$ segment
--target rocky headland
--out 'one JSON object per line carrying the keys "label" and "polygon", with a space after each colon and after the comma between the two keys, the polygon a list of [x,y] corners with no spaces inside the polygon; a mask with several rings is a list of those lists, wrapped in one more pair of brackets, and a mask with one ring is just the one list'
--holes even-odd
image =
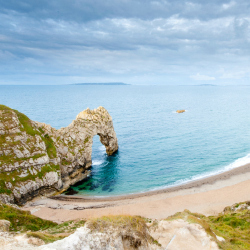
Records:
{"label": "rocky headland", "polygon": [[89,169],[92,163],[91,158],[93,137],[98,134],[101,142],[106,148],[107,155],[111,155],[118,150],[118,144],[111,117],[105,108],[99,107],[93,110],[87,109],[79,113],[76,118],[69,126],[57,130],[47,124],[30,120],[27,116],[16,110],[0,104],[0,200],[5,203],[25,204],[29,200],[40,195],[48,196],[62,192],[77,182],[87,177],[90,173]]}

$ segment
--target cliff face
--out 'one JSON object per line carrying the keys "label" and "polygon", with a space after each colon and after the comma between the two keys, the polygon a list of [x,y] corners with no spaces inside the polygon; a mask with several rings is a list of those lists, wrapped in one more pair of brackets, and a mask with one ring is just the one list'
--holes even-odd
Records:
{"label": "cliff face", "polygon": [[26,115],[0,104],[0,201],[13,203],[22,204],[38,195],[52,195],[53,193],[65,190],[71,185],[85,178],[89,175],[90,171],[88,170],[91,165],[91,158],[93,137],[98,134],[101,142],[106,148],[107,155],[111,155],[118,150],[118,144],[111,117],[107,111],[102,107],[93,110],[87,109],[78,114],[75,120],[67,127],[57,130],[46,124],[38,122],[31,121]]}

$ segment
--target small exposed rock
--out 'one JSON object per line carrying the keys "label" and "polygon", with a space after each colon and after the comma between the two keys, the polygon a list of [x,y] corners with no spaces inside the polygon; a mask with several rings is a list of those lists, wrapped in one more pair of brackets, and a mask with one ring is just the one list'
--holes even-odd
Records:
{"label": "small exposed rock", "polygon": [[250,210],[250,201],[245,201],[247,202],[233,204],[232,206],[225,207],[223,211],[224,213],[233,211],[237,211],[246,210],[246,209]]}
{"label": "small exposed rock", "polygon": [[35,245],[36,246],[40,246],[45,244],[43,240],[33,237],[30,237],[27,242],[29,243],[27,244]]}
{"label": "small exposed rock", "polygon": [[183,113],[187,110],[177,110],[176,113]]}
{"label": "small exposed rock", "polygon": [[7,232],[9,231],[10,223],[9,221],[5,220],[0,220],[0,231]]}

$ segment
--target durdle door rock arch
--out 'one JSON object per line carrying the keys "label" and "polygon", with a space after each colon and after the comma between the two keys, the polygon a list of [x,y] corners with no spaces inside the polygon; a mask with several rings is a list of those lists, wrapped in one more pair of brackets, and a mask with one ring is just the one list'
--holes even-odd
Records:
{"label": "durdle door rock arch", "polygon": [[4,105],[0,105],[0,200],[6,203],[12,203],[23,204],[35,197],[41,195],[49,196],[67,189],[72,185],[88,176],[90,172],[93,137],[98,134],[101,142],[106,148],[107,155],[111,155],[118,150],[118,142],[111,117],[105,108],[99,107],[93,110],[87,109],[79,113],[76,118],[69,126],[57,130],[49,125],[42,123],[33,121],[23,114]]}

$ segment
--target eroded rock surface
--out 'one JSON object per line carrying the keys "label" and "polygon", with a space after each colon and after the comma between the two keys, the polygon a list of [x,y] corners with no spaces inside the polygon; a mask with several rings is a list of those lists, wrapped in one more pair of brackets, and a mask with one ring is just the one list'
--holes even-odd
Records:
{"label": "eroded rock surface", "polygon": [[201,225],[193,223],[189,223],[181,219],[171,221],[161,220],[156,227],[151,227],[150,232],[151,236],[155,239],[162,245],[163,249],[175,250],[179,249],[192,250],[197,250],[201,249],[206,250],[219,250],[219,249],[215,241],[212,240],[211,236],[209,236]]}
{"label": "eroded rock surface", "polygon": [[149,242],[144,238],[132,233],[128,230],[120,231],[114,228],[110,228],[102,232],[93,232],[89,229],[87,223],[83,228],[78,228],[76,232],[68,237],[50,244],[39,247],[40,250],[85,250],[89,249],[102,250],[130,250],[134,249],[143,250],[163,250],[167,249],[172,250],[198,250],[202,249],[206,250],[219,250],[219,248],[216,244],[200,225],[196,224],[191,224],[183,220],[167,221],[161,220],[154,228],[149,230],[150,235],[156,240],[155,243]]}
{"label": "eroded rock surface", "polygon": [[159,250],[164,249],[155,244],[151,244],[146,240],[131,232],[126,230],[122,231],[118,230],[114,228],[110,228],[104,232],[92,232],[88,227],[88,225],[85,226],[77,229],[75,233],[66,238],[62,240],[56,241],[56,242],[39,247],[39,249],[44,250],[88,250],[92,249],[99,250],[130,250],[134,249],[141,250]]}
{"label": "eroded rock surface", "polygon": [[0,231],[3,232],[8,232],[9,231],[10,223],[9,221],[5,220],[0,220]]}
{"label": "eroded rock surface", "polygon": [[40,249],[37,247],[45,243],[41,240],[37,238],[32,237],[28,237],[24,234],[17,235],[12,233],[6,232],[0,232],[0,249],[3,250],[35,250]]}
{"label": "eroded rock surface", "polygon": [[75,120],[67,127],[57,130],[46,124],[38,122],[31,121],[26,115],[0,104],[0,200],[6,203],[12,203],[23,204],[34,197],[41,195],[50,195],[65,190],[71,185],[87,177],[90,173],[89,168],[92,164],[91,159],[93,137],[98,134],[101,142],[106,148],[107,155],[111,155],[118,150],[118,144],[113,125],[112,119],[107,110],[102,107],[93,110],[87,109],[78,114]]}

